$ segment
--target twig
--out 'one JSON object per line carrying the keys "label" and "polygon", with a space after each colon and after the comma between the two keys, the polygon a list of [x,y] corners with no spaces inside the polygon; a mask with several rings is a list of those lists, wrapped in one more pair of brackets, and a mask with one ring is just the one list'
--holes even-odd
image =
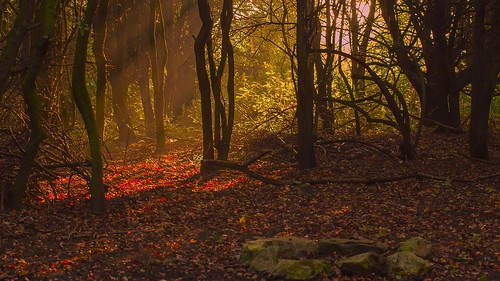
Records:
{"label": "twig", "polygon": [[385,156],[389,159],[393,160],[399,163],[399,160],[392,155],[385,151],[369,143],[357,140],[347,139],[343,140],[326,140],[319,142],[322,144],[326,144],[345,143],[355,143],[363,145],[376,151],[379,152]]}
{"label": "twig", "polygon": [[246,174],[251,177],[256,179],[264,183],[275,185],[284,185],[287,183],[282,181],[266,177],[259,174],[250,170],[247,166],[235,162],[224,160],[220,160],[206,159],[202,161],[202,166],[207,167],[206,171],[207,170],[215,170],[210,168],[220,167],[218,168],[227,168],[240,171]]}
{"label": "twig", "polygon": [[313,179],[305,180],[301,180],[302,183],[317,184],[325,184],[329,183],[344,184],[367,184],[384,183],[398,181],[410,178],[415,178],[418,176],[415,174],[405,174],[407,175],[392,176],[386,177],[364,178],[347,178],[343,179],[329,178]]}
{"label": "twig", "polygon": [[251,158],[242,164],[244,166],[248,166],[253,163],[267,155],[273,152],[272,150],[267,150],[259,154],[258,155]]}

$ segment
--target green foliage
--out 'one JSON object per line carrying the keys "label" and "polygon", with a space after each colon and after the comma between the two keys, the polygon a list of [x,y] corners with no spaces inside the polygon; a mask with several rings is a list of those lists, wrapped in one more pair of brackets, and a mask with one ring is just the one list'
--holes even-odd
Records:
{"label": "green foliage", "polygon": [[236,100],[237,106],[237,125],[250,128],[258,127],[272,132],[281,131],[288,128],[293,119],[296,103],[294,85],[292,80],[290,71],[279,73],[279,70],[272,64],[265,62],[262,67],[263,73],[260,81],[253,80],[243,73],[237,80],[239,81]]}

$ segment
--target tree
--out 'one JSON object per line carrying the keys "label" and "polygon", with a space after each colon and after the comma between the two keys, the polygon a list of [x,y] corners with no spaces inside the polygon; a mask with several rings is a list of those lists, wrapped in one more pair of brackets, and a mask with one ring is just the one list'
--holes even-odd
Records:
{"label": "tree", "polygon": [[128,36],[128,13],[130,3],[118,1],[114,3],[112,11],[114,21],[110,27],[112,27],[111,34],[107,41],[107,56],[110,62],[108,69],[108,76],[111,88],[111,92],[114,117],[117,125],[119,134],[118,141],[126,143],[135,141],[136,137],[133,127],[132,120],[127,100],[129,87],[133,82],[130,78],[129,72],[130,62]]}
{"label": "tree", "polygon": [[314,28],[314,22],[308,19],[312,18],[312,3],[309,1],[297,1],[297,21],[296,30],[297,60],[297,107],[298,129],[298,162],[301,169],[311,168],[316,166],[316,159],[314,151],[314,121],[313,112],[315,89],[313,79],[313,73],[309,66],[309,49],[311,48],[310,35]]}
{"label": "tree", "polygon": [[[217,158],[220,160],[227,160],[230,147],[230,143],[234,122],[235,93],[234,86],[234,52],[230,37],[230,32],[233,15],[233,0],[224,0],[222,6],[220,19],[221,25],[222,39],[219,63],[217,67],[216,65],[211,37],[213,24],[210,13],[210,7],[207,1],[199,1],[198,4],[202,26],[195,43],[196,66],[201,96],[202,116],[204,140],[204,159],[213,159],[214,155],[214,146],[217,150]],[[227,96],[227,106],[222,93],[222,80],[225,72],[226,64],[228,68],[226,88]],[[214,113],[212,121],[212,113],[211,96],[213,96],[214,106]],[[210,73],[210,77],[207,71],[207,67],[205,53],[208,58],[208,66]]]}
{"label": "tree", "polygon": [[[36,47],[32,55],[31,63],[25,76],[22,82],[22,92],[30,121],[29,126],[31,131],[29,140],[22,159],[19,171],[17,175],[11,191],[11,203],[14,208],[19,209],[23,206],[23,199],[34,162],[38,152],[40,144],[47,135],[42,126],[42,102],[36,88],[36,80],[48,49],[50,40],[56,17],[57,0],[46,0],[43,4],[41,18],[37,18],[35,22],[41,25],[41,34],[32,34]],[[27,12],[20,10],[21,14]]]}
{"label": "tree", "polygon": [[[394,0],[381,0],[380,3],[383,17],[393,42],[391,49],[396,55],[398,64],[413,86],[420,98],[422,115],[426,124],[437,124],[442,131],[452,128],[456,131],[460,126],[460,116],[459,91],[470,81],[468,68],[459,68],[465,44],[463,40],[465,32],[460,29],[467,6],[465,1],[452,2],[441,0],[433,0],[425,2],[411,1],[403,1],[401,5]],[[406,14],[402,12],[404,7],[408,10]],[[421,62],[425,65],[425,70],[420,66]],[[419,61],[421,56],[423,62]]]}
{"label": "tree", "polygon": [[470,156],[476,158],[485,159],[489,159],[488,144],[488,123],[491,103],[500,72],[500,55],[498,51],[500,48],[500,24],[498,19],[500,18],[500,4],[498,0],[476,0],[474,6],[475,11],[474,15],[472,67],[471,118],[469,137],[469,148]]}
{"label": "tree", "polygon": [[206,54],[205,49],[211,35],[213,21],[210,14],[210,7],[207,0],[198,0],[198,7],[199,13],[202,23],[200,30],[195,40],[195,46],[194,46],[196,61],[196,66],[199,89],[201,94],[201,109],[202,119],[203,141],[203,159],[214,159],[214,154],[212,120],[211,99],[210,82],[206,67]]}
{"label": "tree", "polygon": [[[166,62],[166,55],[167,49],[164,34],[164,23],[162,9],[157,0],[151,0],[150,4],[149,25],[149,39],[151,67],[154,96],[154,108],[156,127],[156,151],[159,153],[164,152],[165,148],[165,134],[163,113],[164,105],[164,97],[163,93],[164,87],[164,80],[165,82],[164,74]],[[157,25],[157,13],[159,18],[159,22]],[[157,34],[161,35],[157,41]]]}
{"label": "tree", "polygon": [[9,80],[13,66],[15,65],[17,56],[20,48],[29,30],[35,11],[36,6],[28,0],[20,0],[19,2],[18,15],[11,30],[8,35],[6,46],[4,47],[0,56],[0,65],[3,65],[0,69],[0,98],[2,97],[8,86]]}
{"label": "tree", "polygon": [[98,6],[94,20],[94,26],[93,31],[94,39],[92,49],[95,57],[97,73],[96,90],[96,116],[97,128],[100,138],[103,139],[105,106],[105,95],[107,79],[106,78],[106,59],[104,51],[104,47],[106,35],[106,20],[108,4],[109,0],[99,0]]}
{"label": "tree", "polygon": [[106,208],[104,192],[103,178],[103,170],[100,146],[99,137],[91,102],[88,93],[86,81],[86,74],[87,50],[91,25],[92,25],[92,20],[99,0],[88,0],[87,4],[76,42],[72,80],[72,93],[77,106],[84,122],[89,141],[92,160],[92,175],[90,184],[91,202],[91,207],[93,212],[101,214],[106,212]]}

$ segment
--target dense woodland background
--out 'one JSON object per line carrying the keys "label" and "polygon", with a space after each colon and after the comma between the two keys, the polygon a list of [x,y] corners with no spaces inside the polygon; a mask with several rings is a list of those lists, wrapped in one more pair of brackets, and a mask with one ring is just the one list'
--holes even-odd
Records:
{"label": "dense woodland background", "polygon": [[[169,172],[190,171],[176,178],[180,187],[197,180],[208,181],[220,175],[220,169],[238,170],[264,184],[287,186],[294,183],[293,175],[249,167],[272,153],[286,153],[299,175],[310,175],[310,184],[352,183],[359,184],[424,179],[447,183],[492,180],[486,184],[498,202],[498,170],[500,99],[500,3],[496,0],[361,0],[245,0],[154,0],[148,1],[86,0],[0,0],[0,209],[21,209],[73,198],[89,199],[92,213],[105,214],[111,194],[117,190],[111,174],[133,168],[129,161],[151,158],[173,163]],[[338,143],[358,144],[404,167],[426,165],[424,171],[407,170],[403,175],[338,180],[337,175],[310,172],[341,163],[343,157],[325,157],[336,151]],[[458,152],[462,160],[492,168],[474,170],[467,178],[433,174],[428,149]],[[445,157],[443,167],[466,170]],[[175,165],[176,157],[187,160],[190,166]],[[381,161],[378,168],[390,170],[391,165]],[[269,161],[284,169],[280,158]],[[373,159],[365,150],[361,157]],[[240,177],[229,186],[244,181]]]}

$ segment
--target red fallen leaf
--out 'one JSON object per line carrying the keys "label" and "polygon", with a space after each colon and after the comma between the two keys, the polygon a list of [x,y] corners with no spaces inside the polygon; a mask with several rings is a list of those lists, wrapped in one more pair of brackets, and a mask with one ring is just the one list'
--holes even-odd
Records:
{"label": "red fallen leaf", "polygon": [[492,210],[494,209],[490,210],[486,210],[485,209],[484,214],[495,215],[496,215],[496,210]]}
{"label": "red fallen leaf", "polygon": [[167,199],[165,198],[160,198],[158,201],[161,203],[163,203],[167,201]]}

